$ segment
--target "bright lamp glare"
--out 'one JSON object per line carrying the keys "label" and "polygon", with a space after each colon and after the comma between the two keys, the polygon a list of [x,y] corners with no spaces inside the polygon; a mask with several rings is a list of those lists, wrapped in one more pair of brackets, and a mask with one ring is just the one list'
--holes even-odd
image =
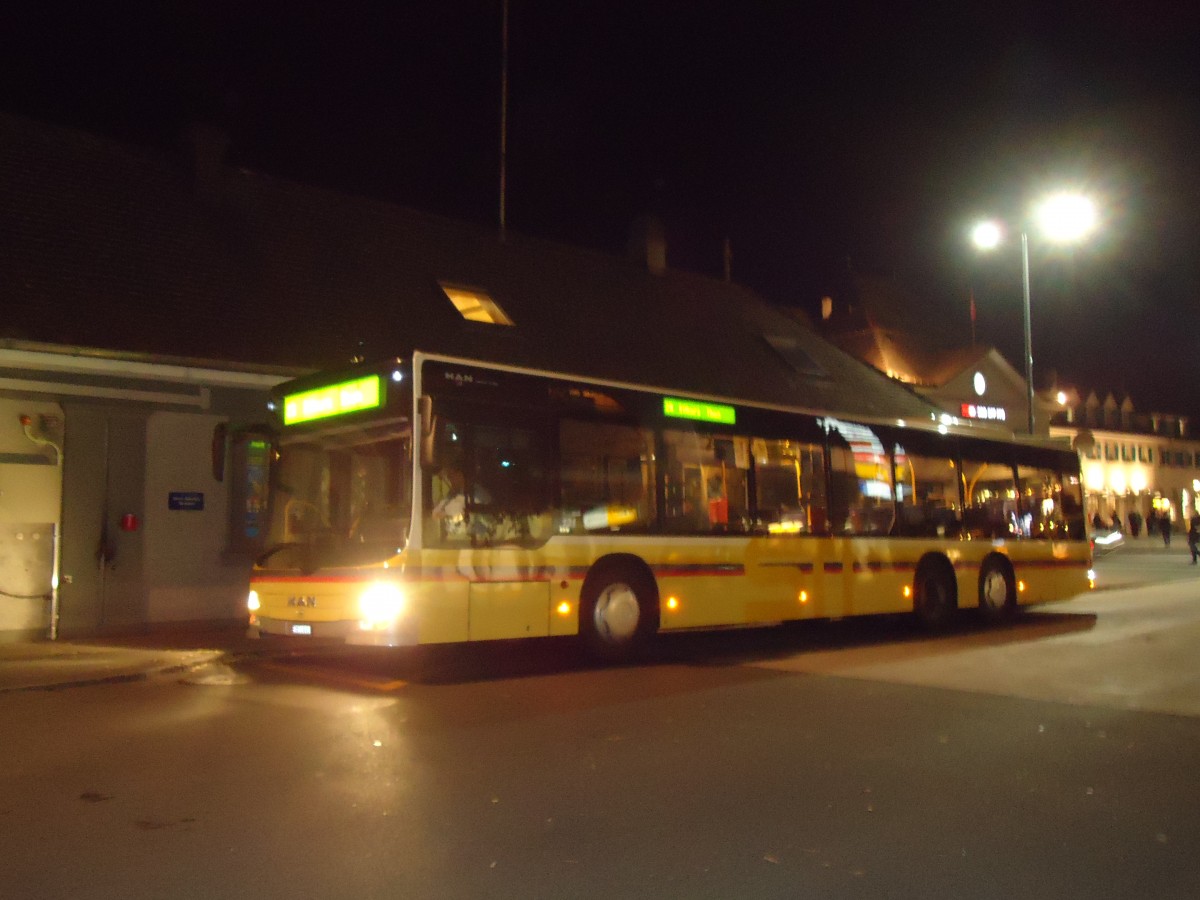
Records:
{"label": "bright lamp glare", "polygon": [[1036,209],[1036,218],[1046,237],[1056,242],[1070,242],[1080,240],[1095,228],[1097,216],[1095,205],[1087,198],[1079,195],[1063,193],[1049,197]]}
{"label": "bright lamp glare", "polygon": [[377,582],[368,586],[362,593],[359,600],[361,618],[364,625],[377,625],[390,622],[399,617],[404,610],[405,600],[403,592],[397,585],[386,582]]}
{"label": "bright lamp glare", "polygon": [[250,590],[248,594],[247,605],[248,610],[252,612],[258,611],[261,607],[259,595],[256,590]]}
{"label": "bright lamp glare", "polygon": [[1001,242],[1003,237],[1001,228],[996,222],[986,221],[976,225],[972,232],[972,240],[976,247],[985,250],[995,249]]}

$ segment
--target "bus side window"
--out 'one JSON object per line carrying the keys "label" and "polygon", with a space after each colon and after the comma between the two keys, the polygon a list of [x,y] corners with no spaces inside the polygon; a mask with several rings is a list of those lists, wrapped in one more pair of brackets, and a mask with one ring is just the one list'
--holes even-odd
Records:
{"label": "bus side window", "polygon": [[574,533],[647,529],[655,520],[654,442],[651,430],[604,422],[591,422],[563,419],[559,429],[559,445],[561,460],[561,496],[556,510],[557,530],[561,533]]}
{"label": "bus side window", "polygon": [[926,537],[958,537],[962,527],[958,487],[958,466],[952,458],[919,456],[896,444],[893,455],[897,503],[896,533],[901,536]]}
{"label": "bus side window", "polygon": [[875,433],[865,426],[843,422],[831,418],[826,420],[832,428],[829,432],[831,533],[835,535],[864,535],[883,536],[891,532],[895,516],[895,505],[889,455]]}
{"label": "bus side window", "polygon": [[1082,507],[1072,507],[1073,498],[1070,492],[1065,490],[1061,477],[1056,470],[1022,465],[1018,469],[1018,481],[1021,503],[1023,530],[1021,536],[1044,539],[1063,540],[1071,536],[1068,512],[1077,512],[1076,518],[1082,522]]}
{"label": "bus side window", "polygon": [[826,526],[826,508],[823,447],[796,441],[754,438],[751,443],[755,469],[757,529],[772,534],[823,534]]}
{"label": "bus side window", "polygon": [[748,495],[750,456],[750,439],[740,436],[717,436],[679,430],[667,430],[662,434],[666,451],[665,470],[666,504],[664,520],[668,533],[744,533],[750,530]]}
{"label": "bus side window", "polygon": [[545,446],[540,433],[528,427],[442,423],[438,441],[438,471],[432,474],[426,494],[427,526],[438,544],[486,546],[499,543],[525,543],[547,539],[551,530],[545,524],[550,509]]}
{"label": "bus side window", "polygon": [[1060,478],[1062,509],[1069,539],[1081,541],[1087,539],[1085,514],[1082,493],[1082,484],[1078,472],[1073,473],[1066,473]]}
{"label": "bus side window", "polygon": [[964,527],[969,536],[975,538],[1017,537],[1020,531],[1016,487],[1011,464],[1006,461],[991,461],[970,459],[963,462],[963,476],[965,491]]}

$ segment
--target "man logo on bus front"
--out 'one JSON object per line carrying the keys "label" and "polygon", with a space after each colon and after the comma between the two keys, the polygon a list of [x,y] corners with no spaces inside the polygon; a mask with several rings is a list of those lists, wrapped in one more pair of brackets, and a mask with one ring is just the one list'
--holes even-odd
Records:
{"label": "man logo on bus front", "polygon": [[317,604],[315,596],[288,596],[288,606],[295,607],[302,607],[315,608]]}

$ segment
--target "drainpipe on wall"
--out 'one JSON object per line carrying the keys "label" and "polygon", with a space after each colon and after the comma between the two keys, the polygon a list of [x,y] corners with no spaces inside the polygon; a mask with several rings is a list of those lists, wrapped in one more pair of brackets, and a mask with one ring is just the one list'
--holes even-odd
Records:
{"label": "drainpipe on wall", "polygon": [[32,429],[33,421],[32,416],[22,415],[19,420],[24,433],[28,440],[38,446],[49,447],[55,451],[55,464],[59,472],[58,481],[60,498],[58,520],[53,527],[52,550],[52,564],[49,620],[47,638],[52,641],[57,639],[59,616],[59,585],[61,554],[61,525],[64,513],[64,492],[62,486],[63,449],[51,439],[35,434]]}

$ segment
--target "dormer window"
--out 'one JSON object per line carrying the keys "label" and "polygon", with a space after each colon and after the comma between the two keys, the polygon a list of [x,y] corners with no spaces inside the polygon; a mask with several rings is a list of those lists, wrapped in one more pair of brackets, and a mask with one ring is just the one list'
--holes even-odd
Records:
{"label": "dormer window", "polygon": [[515,325],[513,321],[487,292],[479,289],[461,287],[444,283],[439,283],[442,290],[463,318],[470,321],[509,326]]}
{"label": "dormer window", "polygon": [[773,334],[764,334],[762,336],[767,345],[776,353],[778,357],[797,373],[804,375],[816,375],[820,376],[826,374],[823,370],[800,345],[796,339],[790,336]]}

